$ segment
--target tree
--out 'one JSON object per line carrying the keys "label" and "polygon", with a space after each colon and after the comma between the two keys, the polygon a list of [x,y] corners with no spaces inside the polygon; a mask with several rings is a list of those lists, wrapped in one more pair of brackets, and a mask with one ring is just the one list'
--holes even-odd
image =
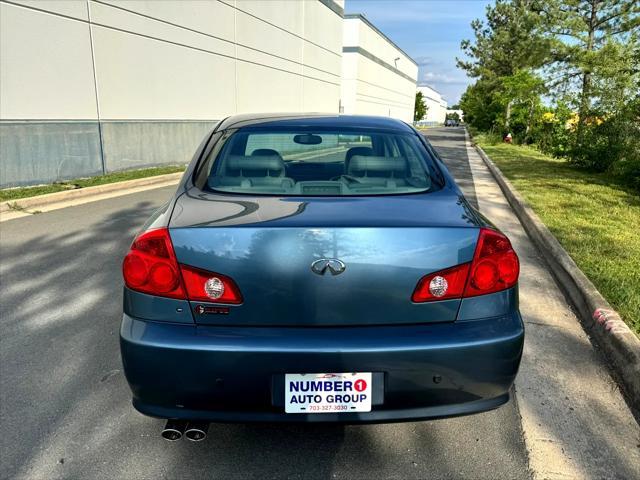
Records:
{"label": "tree", "polygon": [[543,79],[527,70],[520,70],[512,75],[502,78],[502,91],[500,95],[503,101],[507,106],[507,112],[505,124],[505,129],[509,130],[511,126],[511,109],[518,106],[524,110],[522,122],[525,126],[523,142],[528,143],[534,119],[535,108],[540,104],[540,97],[545,91]]}
{"label": "tree", "polygon": [[467,122],[482,130],[509,129],[519,141],[534,142],[544,151],[591,169],[610,172],[629,181],[640,189],[640,2],[636,0],[496,0],[495,5],[487,7],[486,19],[472,22],[475,39],[461,42],[468,59],[458,60],[458,65],[477,81],[462,95],[461,104]]}
{"label": "tree", "polygon": [[536,68],[543,64],[548,54],[549,41],[539,33],[539,28],[541,17],[534,7],[538,0],[497,0],[494,6],[489,5],[486,9],[486,21],[475,19],[471,24],[474,34],[474,40],[462,40],[461,47],[469,60],[456,59],[458,67],[464,69],[469,76],[476,78],[506,77],[514,74],[519,70],[530,68]]}
{"label": "tree", "polygon": [[[552,79],[552,86],[561,88],[563,92],[578,90],[577,103],[579,119],[577,127],[576,144],[581,145],[584,140],[584,133],[587,126],[593,101],[596,96],[593,83],[607,78],[611,79],[627,77],[633,72],[628,71],[628,62],[622,59],[633,55],[633,48],[625,48],[633,34],[640,25],[640,4],[635,0],[547,0],[539,4],[543,30],[552,42],[552,62],[549,69]],[[593,78],[599,73],[601,78]]]}
{"label": "tree", "polygon": [[419,121],[424,118],[427,113],[428,109],[424,102],[423,92],[417,90],[415,98],[414,117],[414,121]]}
{"label": "tree", "polygon": [[[474,20],[472,26],[474,33],[474,40],[463,40],[461,47],[467,56],[468,60],[457,59],[458,66],[466,71],[469,76],[478,78],[484,81],[483,90],[493,89],[491,97],[500,99],[501,108],[494,119],[492,126],[499,126],[507,131],[511,129],[511,117],[517,103],[527,103],[527,112],[532,112],[536,99],[532,97],[543,92],[542,83],[534,71],[543,64],[548,55],[550,41],[539,33],[540,15],[534,7],[536,0],[497,0],[495,5],[486,7],[486,21]],[[533,84],[537,85],[533,91],[527,89]]]}
{"label": "tree", "polygon": [[498,96],[499,89],[495,85],[495,81],[481,78],[474,84],[469,86],[463,94],[461,98],[460,105],[464,113],[465,122],[481,130],[486,131],[493,129],[496,125],[496,119],[500,118],[504,109],[501,100]]}

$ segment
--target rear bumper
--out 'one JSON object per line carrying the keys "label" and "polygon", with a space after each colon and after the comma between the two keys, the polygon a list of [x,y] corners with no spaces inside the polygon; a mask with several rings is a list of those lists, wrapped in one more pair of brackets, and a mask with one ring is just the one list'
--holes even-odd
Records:
{"label": "rear bumper", "polygon": [[[518,370],[523,347],[524,331],[520,315],[513,312],[505,317],[473,321],[424,325],[323,328],[208,327],[143,321],[124,315],[121,330],[121,347],[124,370],[133,394],[133,406],[143,414],[163,418],[196,419],[219,422],[391,422],[465,415],[497,408],[508,401],[510,388]],[[374,399],[372,412],[336,414],[285,414],[281,389],[285,373],[317,373],[321,372],[373,372],[379,393]]]}

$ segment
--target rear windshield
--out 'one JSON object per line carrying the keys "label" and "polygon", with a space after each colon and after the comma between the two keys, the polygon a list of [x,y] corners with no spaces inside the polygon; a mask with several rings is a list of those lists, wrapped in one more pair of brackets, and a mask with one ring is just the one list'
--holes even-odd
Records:
{"label": "rear windshield", "polygon": [[309,195],[345,196],[352,195],[377,195],[425,192],[439,188],[434,161],[416,135],[409,134],[350,130],[346,131],[314,131],[303,129],[292,131],[272,131],[262,129],[243,129],[226,132],[209,156],[200,172],[197,183],[202,189],[221,192],[302,196]]}

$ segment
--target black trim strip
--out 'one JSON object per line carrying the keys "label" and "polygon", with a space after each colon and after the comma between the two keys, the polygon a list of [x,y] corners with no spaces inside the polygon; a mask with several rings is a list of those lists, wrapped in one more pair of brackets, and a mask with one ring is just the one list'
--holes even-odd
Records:
{"label": "black trim strip", "polygon": [[415,79],[406,74],[388,63],[361,47],[343,47],[343,53],[357,53],[371,60],[388,69],[398,75],[410,81],[415,84],[417,83],[417,79]]}

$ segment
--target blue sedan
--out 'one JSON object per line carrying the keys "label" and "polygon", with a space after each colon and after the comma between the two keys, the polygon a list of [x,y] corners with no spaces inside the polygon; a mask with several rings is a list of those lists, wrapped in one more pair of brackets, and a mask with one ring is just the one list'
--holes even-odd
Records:
{"label": "blue sedan", "polygon": [[393,422],[464,415],[490,410],[506,403],[521,360],[524,330],[518,307],[519,260],[508,239],[468,203],[430,144],[412,126],[386,117],[283,114],[227,117],[205,136],[171,201],[153,215],[134,240],[124,260],[124,311],[121,329],[121,353],[135,408],[143,414],[168,420],[163,435],[168,440],[205,438],[209,422]]}

